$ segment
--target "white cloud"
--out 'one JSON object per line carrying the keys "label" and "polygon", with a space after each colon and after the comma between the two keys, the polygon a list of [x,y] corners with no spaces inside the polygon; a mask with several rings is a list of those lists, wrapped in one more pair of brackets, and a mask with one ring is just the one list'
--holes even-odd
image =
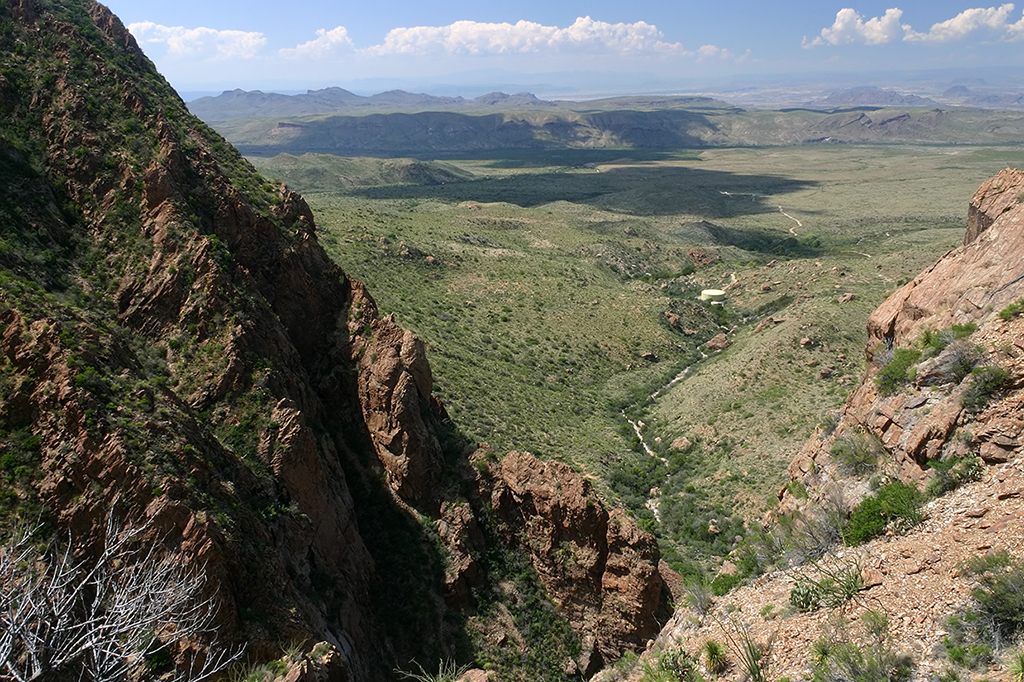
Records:
{"label": "white cloud", "polygon": [[688,54],[679,43],[667,43],[662,40],[662,33],[653,25],[644,22],[612,24],[581,16],[570,26],[562,28],[526,21],[514,23],[485,23],[470,21],[459,21],[446,26],[424,26],[394,29],[387,34],[383,43],[366,49],[365,53],[372,55],[411,55],[426,54],[481,55],[537,53],[549,52],[639,55],[644,54]]}
{"label": "white cloud", "polygon": [[732,53],[727,49],[708,44],[702,46],[696,50],[696,56],[698,61],[703,61],[707,59],[718,58],[727,59],[732,57]]}
{"label": "white cloud", "polygon": [[803,47],[811,47],[825,45],[858,44],[874,45],[886,43],[901,39],[910,27],[899,24],[903,11],[897,8],[888,9],[882,17],[875,17],[865,21],[861,15],[851,8],[844,8],[837,13],[835,21],[831,27],[822,29],[820,35],[811,41],[804,39]]}
{"label": "white cloud", "polygon": [[1014,9],[1012,2],[996,7],[967,9],[949,20],[936,23],[926,32],[916,32],[910,24],[900,23],[904,10],[896,8],[888,9],[884,16],[866,20],[852,8],[845,8],[839,11],[832,26],[821,30],[821,34],[810,41],[804,38],[803,47],[850,44],[877,45],[897,41],[940,44],[975,38],[980,38],[995,41],[1008,41],[1024,39],[1024,17],[1012,24],[1010,16]]}
{"label": "white cloud", "polygon": [[909,42],[945,43],[964,39],[974,36],[979,36],[997,39],[1012,39],[1024,36],[1024,18],[1013,24],[1008,23],[1015,6],[1011,2],[998,7],[967,9],[951,19],[933,25],[927,33],[909,31],[904,39]]}
{"label": "white cloud", "polygon": [[168,56],[176,58],[223,59],[250,59],[256,56],[265,45],[267,41],[262,33],[233,30],[218,30],[204,27],[192,28],[163,26],[152,22],[137,22],[129,25],[128,29],[137,40],[146,47],[161,46],[166,48]]}
{"label": "white cloud", "polygon": [[341,25],[331,30],[321,29],[317,30],[317,38],[292,48],[281,49],[280,54],[288,58],[321,58],[342,52],[351,52],[354,48],[353,44],[347,33],[347,29]]}

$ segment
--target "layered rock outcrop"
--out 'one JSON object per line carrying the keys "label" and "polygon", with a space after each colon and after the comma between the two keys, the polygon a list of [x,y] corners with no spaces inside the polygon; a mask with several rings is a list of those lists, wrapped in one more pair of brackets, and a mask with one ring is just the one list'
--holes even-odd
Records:
{"label": "layered rock outcrop", "polygon": [[529,551],[532,561],[545,587],[582,636],[581,668],[588,677],[629,650],[640,650],[660,630],[659,611],[665,616],[662,606],[664,582],[658,571],[660,555],[655,538],[638,528],[635,521],[619,509],[608,510],[597,498],[589,482],[563,463],[541,461],[527,453],[511,452],[502,460],[491,494],[491,505],[507,536],[514,537]]}
{"label": "layered rock outcrop", "polygon": [[970,202],[970,222],[964,244],[946,255],[892,295],[868,319],[869,349],[879,342],[889,345],[905,343],[926,327],[936,329],[978,321],[993,311],[997,311],[1019,297],[1024,289],[1024,172],[1008,168],[981,186]]}
{"label": "layered rock outcrop", "polygon": [[[836,430],[811,439],[789,468],[792,478],[820,487],[828,481],[848,480],[829,454],[837,439],[861,433],[876,437],[884,449],[884,470],[906,481],[921,483],[928,476],[927,461],[944,457],[977,455],[987,463],[1002,463],[1019,455],[1022,418],[1016,392],[1024,383],[1024,323],[1019,317],[1002,320],[997,313],[1024,296],[1024,172],[1008,168],[982,185],[970,201],[968,229],[964,244],[946,255],[888,298],[868,319],[868,359],[874,361],[864,382],[852,393],[841,410]],[[881,363],[896,348],[914,345],[924,331],[941,333],[955,325],[978,327],[966,340],[948,345],[937,356],[916,366],[914,380],[904,389],[883,396],[875,379]],[[974,380],[968,372],[975,365],[991,365],[1009,372],[996,401],[982,411],[967,411],[962,398]],[[867,493],[866,484],[846,481],[852,503]],[[790,496],[783,495],[791,506],[799,503]]]}

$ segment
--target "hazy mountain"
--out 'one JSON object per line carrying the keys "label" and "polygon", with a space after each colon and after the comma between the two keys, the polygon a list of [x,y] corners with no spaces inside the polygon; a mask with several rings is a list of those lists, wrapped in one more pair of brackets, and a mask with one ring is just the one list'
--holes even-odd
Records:
{"label": "hazy mountain", "polygon": [[939,105],[934,100],[914,94],[906,94],[893,90],[871,87],[858,87],[834,92],[823,99],[810,102],[808,106],[827,108],[871,106],[876,107],[894,107],[898,108],[921,107],[934,107]]}

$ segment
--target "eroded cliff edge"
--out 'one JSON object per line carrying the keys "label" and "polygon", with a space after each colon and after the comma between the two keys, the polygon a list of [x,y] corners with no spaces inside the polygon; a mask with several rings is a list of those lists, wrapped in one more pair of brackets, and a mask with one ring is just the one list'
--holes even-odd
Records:
{"label": "eroded cliff edge", "polygon": [[[1020,562],[1024,550],[1024,172],[1008,168],[982,185],[970,201],[965,242],[890,296],[869,318],[868,368],[863,380],[837,412],[826,416],[788,469],[792,481],[777,493],[778,504],[753,531],[754,542],[731,557],[735,563],[758,564],[757,571],[721,599],[678,609],[650,648],[628,672],[605,670],[596,680],[644,680],[646,667],[677,661],[683,651],[708,674],[705,644],[710,640],[725,644],[729,665],[716,677],[727,680],[749,679],[746,642],[761,652],[754,664],[764,679],[858,679],[873,675],[864,668],[838,668],[829,663],[826,647],[852,646],[858,662],[902,659],[913,679],[949,679],[982,673],[988,679],[1010,679],[1015,652],[1008,641],[971,641],[988,655],[980,664],[958,657],[957,623],[991,622],[977,595],[984,581],[970,564],[1004,556]],[[898,480],[928,493],[916,522],[892,515],[871,538],[848,542],[850,513],[864,500]],[[842,578],[854,586],[844,598],[807,604],[801,600],[810,585],[834,586]],[[873,643],[863,624],[884,615],[885,636]],[[912,360],[886,373],[903,351]],[[982,376],[999,378],[979,389]],[[893,667],[879,675],[898,676]],[[1006,608],[1019,619],[1015,604]],[[1013,581],[1019,574],[1005,567]],[[860,447],[857,459],[847,456]]]}
{"label": "eroded cliff edge", "polygon": [[[604,507],[579,475],[521,453],[498,464],[468,465],[468,448],[436,399],[422,343],[378,312],[371,296],[326,256],[317,241],[315,219],[301,197],[262,178],[218,135],[192,117],[116,18],[100,4],[74,1],[9,0],[0,5],[0,237],[0,322],[0,438],[4,447],[3,524],[41,518],[88,548],[111,510],[188,563],[205,567],[224,636],[247,644],[254,660],[276,656],[284,645],[325,640],[338,651],[334,665],[351,679],[385,679],[412,661],[472,660],[483,645],[519,657],[529,647],[514,609],[521,594],[501,588],[501,555],[517,554],[569,625],[560,673],[569,678],[592,673],[628,648],[641,649],[656,630],[663,599],[656,544],[631,519]],[[497,604],[514,606],[498,627],[479,626],[491,616],[478,592],[498,594]],[[565,566],[563,549],[581,560]],[[550,467],[540,479],[523,473]]]}
{"label": "eroded cliff edge", "polygon": [[[867,320],[869,373],[841,410],[833,431],[811,438],[789,468],[793,478],[820,488],[828,479],[847,480],[829,454],[838,438],[862,432],[877,437],[885,449],[885,459],[890,470],[903,481],[921,483],[929,476],[928,460],[976,455],[989,463],[1003,463],[1019,455],[1024,424],[1018,392],[1024,382],[1024,340],[1020,318],[998,314],[1024,295],[1024,172],[1008,168],[982,185],[970,200],[966,241],[890,296]],[[922,333],[951,334],[954,327],[967,333],[960,343],[949,343],[934,357],[923,360],[893,391],[880,390],[876,376],[896,349],[920,347]],[[985,407],[975,410],[964,409],[963,396],[974,380],[970,370],[986,366],[1005,369],[1009,376]]]}

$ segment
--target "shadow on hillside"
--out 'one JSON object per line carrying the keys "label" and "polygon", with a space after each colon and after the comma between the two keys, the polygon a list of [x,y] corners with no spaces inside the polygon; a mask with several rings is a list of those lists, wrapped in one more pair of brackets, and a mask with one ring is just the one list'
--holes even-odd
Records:
{"label": "shadow on hillside", "polygon": [[651,166],[647,167],[618,167],[601,171],[547,172],[434,185],[373,187],[350,190],[353,195],[376,199],[430,199],[451,202],[506,202],[529,208],[557,201],[589,205],[610,211],[641,216],[690,214],[716,218],[724,218],[777,211],[777,205],[764,196],[789,193],[815,186],[816,182],[766,175],[749,175],[696,168]]}
{"label": "shadow on hillside", "polygon": [[820,256],[823,252],[820,243],[815,237],[800,238],[756,228],[736,228],[705,223],[707,231],[718,244],[736,247],[752,253],[756,253],[770,257],[804,258]]}
{"label": "shadow on hillside", "polygon": [[556,151],[585,147],[667,150],[705,147],[708,136],[718,134],[718,127],[707,114],[682,110],[642,112],[625,110],[576,116],[503,113],[476,115],[447,112],[373,114],[361,116],[330,116],[320,119],[278,122],[276,127],[255,135],[246,141],[233,140],[244,155],[272,156],[283,151],[298,155],[308,152],[352,156],[445,156],[490,151],[495,157],[507,150]]}

